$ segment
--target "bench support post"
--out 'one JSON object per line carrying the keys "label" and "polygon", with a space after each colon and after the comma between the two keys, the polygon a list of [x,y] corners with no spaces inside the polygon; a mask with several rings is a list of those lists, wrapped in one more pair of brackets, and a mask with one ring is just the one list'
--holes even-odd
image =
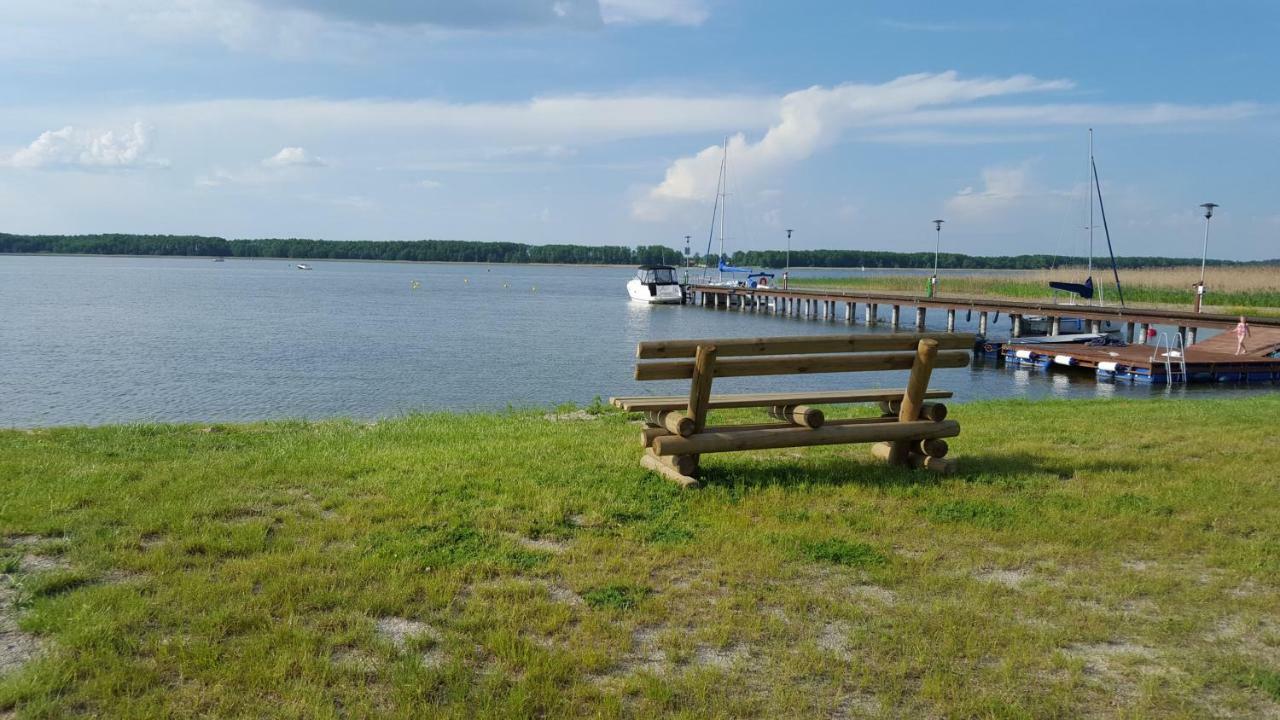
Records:
{"label": "bench support post", "polygon": [[[910,422],[918,419],[923,405],[934,362],[938,352],[938,341],[931,339],[924,339],[919,342],[899,412],[899,422]],[[908,441],[898,441],[893,443],[890,459],[891,464],[908,465],[912,442]]]}

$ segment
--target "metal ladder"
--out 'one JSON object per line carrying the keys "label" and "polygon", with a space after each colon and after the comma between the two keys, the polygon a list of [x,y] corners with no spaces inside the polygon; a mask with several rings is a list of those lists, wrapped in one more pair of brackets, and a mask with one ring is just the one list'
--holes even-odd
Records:
{"label": "metal ladder", "polygon": [[[1163,357],[1166,373],[1166,381],[1168,385],[1187,382],[1187,375],[1185,357],[1185,349],[1181,333],[1175,333],[1176,341],[1170,338],[1169,333],[1163,331],[1158,337],[1152,353],[1151,360],[1154,364],[1160,356],[1160,350],[1163,345],[1165,352]],[[1176,351],[1177,371],[1175,372],[1174,358],[1172,356]]]}

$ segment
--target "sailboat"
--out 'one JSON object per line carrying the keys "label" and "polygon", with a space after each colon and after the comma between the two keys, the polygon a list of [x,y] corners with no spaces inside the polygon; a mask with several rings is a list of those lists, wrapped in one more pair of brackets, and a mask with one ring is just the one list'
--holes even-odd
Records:
{"label": "sailboat", "polygon": [[[1090,302],[1097,294],[1099,306],[1105,302],[1105,292],[1103,287],[1095,287],[1092,275],[1094,256],[1094,204],[1095,198],[1101,215],[1117,291],[1121,306],[1125,304],[1109,233],[1093,149],[1093,129],[1089,128],[1088,175],[1089,188],[1088,193],[1089,210],[1088,231],[1088,255],[1086,279],[1082,282],[1056,281],[1049,282],[1050,289],[1067,292],[1074,306],[1076,297]],[[1032,335],[1047,335],[1053,332],[1050,317],[1031,315],[1023,318],[1023,332]],[[1088,333],[1088,321],[1079,317],[1063,317],[1059,316],[1057,332],[1061,335],[1068,335]],[[1102,334],[1117,334],[1121,329],[1110,320],[1100,322]]]}
{"label": "sailboat", "polygon": [[[717,254],[716,277],[713,281],[708,276],[709,266],[705,267],[702,283],[706,285],[725,287],[748,287],[754,289],[758,287],[768,287],[776,275],[762,271],[757,272],[752,269],[732,266],[725,262],[725,236],[728,170],[727,160],[728,138],[723,143],[722,161],[720,167],[716,194],[711,221],[706,255],[710,255],[712,242],[717,228],[717,210],[719,214],[719,250]],[[738,280],[737,274],[745,274],[745,280]]]}

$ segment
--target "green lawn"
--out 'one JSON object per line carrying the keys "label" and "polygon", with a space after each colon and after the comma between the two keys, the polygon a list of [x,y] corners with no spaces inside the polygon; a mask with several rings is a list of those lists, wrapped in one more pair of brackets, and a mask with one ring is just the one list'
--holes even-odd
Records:
{"label": "green lawn", "polygon": [[1202,401],[995,402],[952,406],[964,433],[951,444],[961,471],[948,479],[876,465],[867,445],[707,456],[708,487],[684,493],[639,468],[638,425],[622,413],[424,415],[389,421],[113,427],[0,432],[0,717],[493,717],[1236,717],[1280,714],[1280,394],[1247,399]]}

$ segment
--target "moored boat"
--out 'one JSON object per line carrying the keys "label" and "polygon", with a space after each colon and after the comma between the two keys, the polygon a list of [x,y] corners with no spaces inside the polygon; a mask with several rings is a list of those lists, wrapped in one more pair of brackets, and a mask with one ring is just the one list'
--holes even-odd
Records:
{"label": "moored boat", "polygon": [[676,268],[668,265],[643,265],[638,268],[636,275],[626,284],[631,300],[653,304],[681,304],[684,300],[684,291],[676,277]]}

